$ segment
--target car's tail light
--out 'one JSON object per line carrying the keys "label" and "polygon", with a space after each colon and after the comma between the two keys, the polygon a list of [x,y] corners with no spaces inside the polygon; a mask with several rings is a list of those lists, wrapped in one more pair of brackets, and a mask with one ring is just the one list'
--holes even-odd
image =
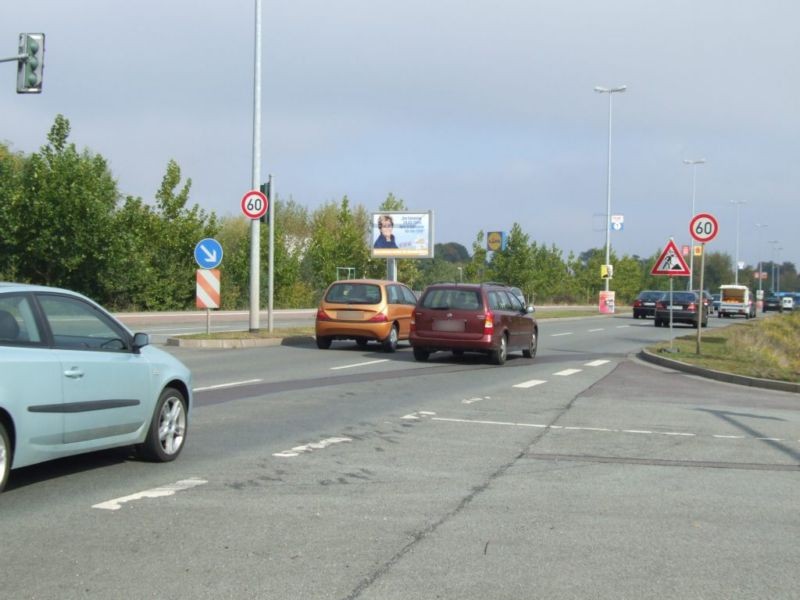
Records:
{"label": "car's tail light", "polygon": [[317,322],[318,321],[329,321],[333,319],[322,309],[318,309],[316,317]]}
{"label": "car's tail light", "polygon": [[378,313],[371,318],[370,317],[369,322],[387,322],[388,320],[387,316],[383,313],[381,312],[382,313]]}
{"label": "car's tail light", "polygon": [[490,311],[486,311],[484,318],[484,335],[492,335],[494,330],[494,314]]}
{"label": "car's tail light", "polygon": [[690,303],[687,308],[687,310],[691,312],[695,312],[697,309],[697,307],[695,303]]}
{"label": "car's tail light", "polygon": [[661,301],[658,301],[656,304],[656,308],[659,309],[665,309],[665,303]]}
{"label": "car's tail light", "polygon": [[641,301],[637,299],[637,300],[634,301],[633,306],[634,307],[641,307],[642,303]]}

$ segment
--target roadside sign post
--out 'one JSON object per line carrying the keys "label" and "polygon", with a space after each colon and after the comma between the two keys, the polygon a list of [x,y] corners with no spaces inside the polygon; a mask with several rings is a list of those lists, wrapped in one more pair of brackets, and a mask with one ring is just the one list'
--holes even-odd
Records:
{"label": "roadside sign post", "polygon": [[222,261],[223,251],[221,244],[213,238],[205,238],[196,244],[194,252],[194,258],[200,268],[196,272],[196,307],[206,309],[206,335],[210,334],[210,308],[220,308],[220,272],[217,268]]}
{"label": "roadside sign post", "polygon": [[698,213],[690,220],[689,231],[694,240],[700,243],[701,253],[701,269],[699,285],[699,292],[701,297],[700,318],[698,325],[696,344],[696,354],[701,355],[701,344],[702,312],[705,307],[705,300],[703,296],[704,282],[705,244],[713,239],[717,236],[719,229],[719,225],[717,220],[711,213]]}
{"label": "roadside sign post", "polygon": [[[673,353],[673,321],[672,317],[673,295],[673,276],[682,276],[689,277],[691,272],[682,255],[679,251],[673,239],[670,239],[651,270],[651,275],[665,275],[669,276],[670,287],[669,296],[669,311],[670,345],[669,352]],[[701,312],[702,310],[702,293],[701,295]]]}

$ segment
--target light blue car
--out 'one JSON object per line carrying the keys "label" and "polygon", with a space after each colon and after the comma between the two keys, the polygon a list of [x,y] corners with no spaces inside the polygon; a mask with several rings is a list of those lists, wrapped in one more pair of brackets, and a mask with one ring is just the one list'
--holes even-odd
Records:
{"label": "light blue car", "polygon": [[133,334],[96,303],[77,293],[57,288],[0,282],[0,492],[6,486],[10,470],[61,457],[121,446],[135,446],[138,454],[153,461],[164,462],[174,460],[182,450],[186,439],[189,413],[192,403],[191,373],[185,365],[168,353],[150,345],[146,333]]}

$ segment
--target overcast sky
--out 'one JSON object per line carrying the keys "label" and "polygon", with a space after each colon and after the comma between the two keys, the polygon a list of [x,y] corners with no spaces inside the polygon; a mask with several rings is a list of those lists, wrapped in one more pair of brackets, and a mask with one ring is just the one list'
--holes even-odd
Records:
{"label": "overcast sky", "polygon": [[[580,0],[291,0],[263,0],[262,175],[274,174],[278,193],[312,208],[343,196],[374,211],[390,192],[403,199],[410,210],[434,210],[436,242],[458,241],[469,248],[478,231],[508,230],[515,221],[537,242],[576,252],[605,246],[608,96],[593,91],[594,86],[627,86],[627,92],[613,95],[612,166],[612,213],[624,215],[624,229],[611,235],[616,253],[648,256],[664,247],[669,238],[686,245],[692,209],[692,169],[682,160],[704,158],[708,163],[697,167],[696,209],[717,216],[721,233],[707,248],[736,255],[737,201],[740,205],[739,259],[751,265],[773,257],[800,263],[800,172],[798,168],[800,132],[800,3],[789,0]],[[56,114],[64,114],[72,124],[72,142],[106,157],[123,193],[152,200],[171,158],[193,182],[191,201],[220,215],[239,215],[239,200],[252,182],[254,0],[203,2],[184,0],[30,0],[0,4],[0,58],[15,55],[20,31],[46,33],[44,92],[40,95],[17,95],[15,63],[0,63],[0,140],[27,154],[42,146]]]}

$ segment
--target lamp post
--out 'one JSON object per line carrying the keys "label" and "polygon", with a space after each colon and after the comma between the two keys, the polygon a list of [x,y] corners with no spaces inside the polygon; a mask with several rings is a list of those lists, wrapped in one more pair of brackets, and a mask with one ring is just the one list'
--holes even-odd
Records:
{"label": "lamp post", "polygon": [[775,279],[776,285],[776,293],[780,293],[780,272],[781,266],[779,262],[780,258],[780,253],[783,249],[783,247],[776,247],[776,266],[775,264],[776,271],[776,275]]}
{"label": "lamp post", "polygon": [[771,254],[770,291],[774,293],[777,291],[775,285],[775,253],[776,245],[780,243],[779,240],[770,240],[766,243],[772,245]]}
{"label": "lamp post", "polygon": [[[607,88],[598,86],[593,87],[595,92],[608,94],[608,142],[607,165],[607,195],[606,218],[606,237],[605,260],[607,266],[610,262],[610,241],[611,219],[611,143],[612,121],[612,97],[614,93],[621,93],[626,91],[626,85],[611,88]],[[610,281],[610,277],[606,277],[605,282],[605,290],[609,292]]]}
{"label": "lamp post", "polygon": [[759,280],[756,307],[763,310],[762,271],[761,248],[761,230],[769,225],[757,223],[755,225],[757,232],[757,243],[758,265],[758,278]]}
{"label": "lamp post", "polygon": [[[692,199],[690,219],[694,218],[696,209],[695,207],[696,191],[696,167],[701,164],[705,164],[706,159],[703,158],[699,159],[684,159],[682,163],[692,166]],[[694,274],[693,264],[694,248],[692,248],[692,252],[690,254],[690,263],[689,268],[690,272],[690,276],[687,283],[687,290],[693,290],[693,272]]]}
{"label": "lamp post", "polygon": [[739,248],[740,226],[740,206],[747,202],[744,200],[733,200],[729,202],[736,206],[736,237],[734,269],[735,273],[735,284],[738,285],[739,257]]}

